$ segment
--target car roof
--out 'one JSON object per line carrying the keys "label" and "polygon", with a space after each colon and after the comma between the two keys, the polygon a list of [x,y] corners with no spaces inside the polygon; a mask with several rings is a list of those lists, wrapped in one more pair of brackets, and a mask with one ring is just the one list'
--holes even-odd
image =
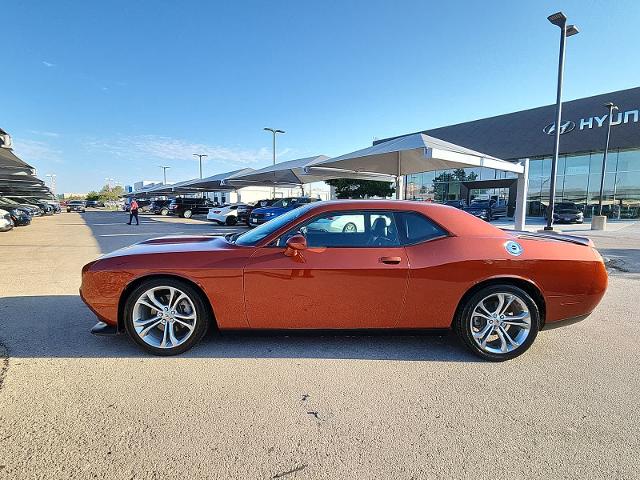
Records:
{"label": "car roof", "polygon": [[314,215],[328,211],[354,210],[379,210],[414,211],[425,215],[454,235],[463,236],[496,236],[505,237],[506,233],[491,224],[457,208],[443,204],[402,200],[332,200],[311,203],[307,208],[307,214]]}

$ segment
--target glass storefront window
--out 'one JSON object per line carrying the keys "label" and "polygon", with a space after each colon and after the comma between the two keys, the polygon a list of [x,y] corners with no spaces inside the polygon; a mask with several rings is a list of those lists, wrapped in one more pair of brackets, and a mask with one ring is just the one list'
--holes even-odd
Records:
{"label": "glass storefront window", "polygon": [[[600,174],[602,170],[602,166],[604,151],[594,152],[591,155],[591,159],[590,174]],[[606,170],[607,173],[613,173],[616,171],[616,167],[618,160],[618,154],[617,150],[610,150],[608,154]]]}
{"label": "glass storefront window", "polygon": [[589,179],[589,175],[566,175],[564,178],[563,195],[562,197],[564,201],[573,202],[577,204],[585,204],[587,200],[587,187]]}
{"label": "glass storefront window", "polygon": [[573,175],[588,175],[590,167],[590,156],[588,153],[587,155],[571,156],[566,157],[566,165],[564,173],[568,176]]}
{"label": "glass storefront window", "polygon": [[531,159],[530,161],[529,172],[529,177],[532,178],[541,177],[542,175],[542,160],[540,159]]}
{"label": "glass storefront window", "polygon": [[640,150],[630,150],[626,151],[620,151],[618,155],[617,171],[640,171]]}
{"label": "glass storefront window", "polygon": [[[587,203],[587,207],[585,210],[585,216],[591,216],[594,212],[597,214],[596,209],[598,205],[601,176],[600,174],[594,174],[589,176],[589,182]],[[603,193],[603,214],[608,215],[612,212],[612,206],[614,202],[614,196],[615,174],[607,174],[605,177],[605,181]]]}

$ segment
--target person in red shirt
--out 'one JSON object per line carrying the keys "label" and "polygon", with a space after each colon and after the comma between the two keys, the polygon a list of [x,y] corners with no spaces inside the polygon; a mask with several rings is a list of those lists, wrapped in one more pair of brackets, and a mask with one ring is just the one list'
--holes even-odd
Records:
{"label": "person in red shirt", "polygon": [[131,225],[132,223],[132,219],[135,218],[136,224],[136,225],[140,225],[139,224],[138,214],[139,206],[135,198],[133,198],[130,204],[130,215],[129,222],[126,224]]}

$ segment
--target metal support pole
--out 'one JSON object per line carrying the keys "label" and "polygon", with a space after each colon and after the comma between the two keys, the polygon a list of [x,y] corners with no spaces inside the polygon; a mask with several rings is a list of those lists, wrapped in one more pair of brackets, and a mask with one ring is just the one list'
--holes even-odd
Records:
{"label": "metal support pole", "polygon": [[563,73],[564,67],[566,32],[566,22],[560,27],[560,50],[558,68],[557,93],[556,104],[555,132],[554,153],[551,167],[550,190],[550,195],[549,206],[547,210],[547,224],[544,230],[553,230],[552,226],[554,209],[558,159],[561,128],[562,100]]}
{"label": "metal support pole", "polygon": [[523,165],[524,169],[523,173],[518,174],[516,194],[515,225],[515,230],[524,230],[526,226],[526,210],[528,190],[529,164],[529,159],[522,159],[520,163]]}
{"label": "metal support pole", "polygon": [[609,109],[608,118],[608,122],[605,147],[603,158],[601,177],[599,194],[598,211],[598,215],[602,217],[603,198],[603,194],[605,178],[606,170],[607,159],[609,146],[612,121],[612,117],[613,111],[619,108],[611,102],[605,105]]}

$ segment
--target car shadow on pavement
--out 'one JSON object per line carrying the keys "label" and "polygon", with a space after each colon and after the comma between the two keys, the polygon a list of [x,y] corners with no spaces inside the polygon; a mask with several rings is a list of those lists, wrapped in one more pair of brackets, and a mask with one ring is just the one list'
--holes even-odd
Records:
{"label": "car shadow on pavement", "polygon": [[[280,332],[223,333],[211,332],[196,347],[180,356],[187,358],[296,358],[468,362],[480,361],[468,352],[451,332],[431,332],[406,334],[361,334],[332,332],[284,334]],[[0,342],[7,347],[9,358],[104,358],[149,357],[125,335],[109,337],[92,335],[89,331],[96,321],[95,317],[84,304],[79,296],[71,295],[55,296],[29,296],[0,298]]]}

